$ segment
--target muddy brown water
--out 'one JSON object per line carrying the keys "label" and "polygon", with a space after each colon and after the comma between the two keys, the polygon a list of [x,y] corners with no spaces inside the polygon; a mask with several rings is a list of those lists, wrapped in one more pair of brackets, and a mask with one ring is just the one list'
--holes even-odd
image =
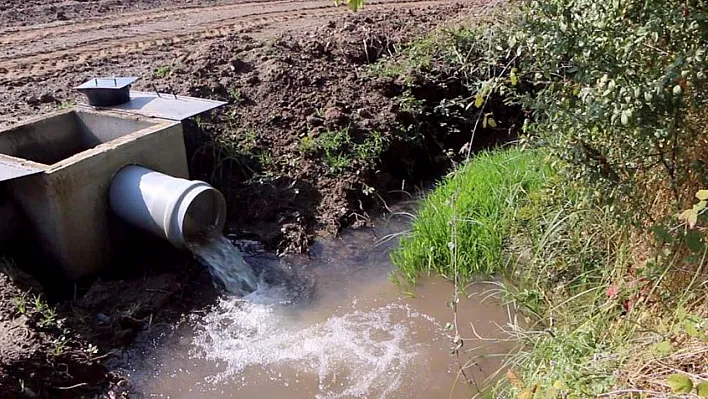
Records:
{"label": "muddy brown water", "polygon": [[[488,296],[491,285],[480,284],[469,288],[469,298],[462,298],[458,309],[458,324],[465,339],[461,360],[451,354],[451,333],[443,327],[454,317],[447,303],[452,297],[453,285],[439,278],[424,278],[411,293],[389,281],[388,275],[393,270],[388,255],[396,240],[380,243],[385,235],[402,231],[408,226],[405,220],[391,219],[378,229],[363,229],[345,232],[339,240],[315,242],[311,258],[299,257],[279,258],[267,255],[246,256],[261,277],[258,291],[242,298],[224,296],[208,310],[188,315],[180,325],[152,329],[113,366],[130,376],[133,396],[169,398],[471,398],[501,366],[502,356],[513,347],[501,329],[508,322],[509,312],[496,298]],[[478,387],[465,383],[459,372],[459,361],[467,364],[466,377],[479,383]],[[470,323],[484,340],[475,338]]]}

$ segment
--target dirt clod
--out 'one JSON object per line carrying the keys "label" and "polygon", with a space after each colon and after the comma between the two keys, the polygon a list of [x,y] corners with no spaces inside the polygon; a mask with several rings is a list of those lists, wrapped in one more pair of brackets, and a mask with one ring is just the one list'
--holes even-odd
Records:
{"label": "dirt clod", "polygon": [[325,110],[324,114],[324,118],[325,124],[329,126],[334,127],[342,125],[346,122],[347,118],[346,114],[340,109],[336,107],[332,107]]}

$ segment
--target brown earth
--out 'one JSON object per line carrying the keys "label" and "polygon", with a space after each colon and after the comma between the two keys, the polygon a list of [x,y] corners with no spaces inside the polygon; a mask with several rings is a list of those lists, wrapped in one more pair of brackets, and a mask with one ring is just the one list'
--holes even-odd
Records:
{"label": "brown earth", "polygon": [[[185,124],[193,177],[210,181],[228,195],[232,231],[242,238],[254,238],[282,251],[304,251],[314,233],[335,234],[344,226],[366,223],[366,212],[381,203],[390,189],[408,188],[404,182],[431,176],[443,152],[464,142],[448,142],[435,137],[415,151],[398,130],[410,116],[398,106],[405,86],[395,78],[375,77],[367,71],[370,64],[397,51],[403,43],[442,24],[479,12],[481,5],[473,2],[421,1],[371,2],[363,12],[352,15],[343,7],[333,7],[330,1],[172,1],[168,0],[30,1],[10,0],[0,9],[0,128],[28,117],[83,101],[71,88],[95,76],[140,76],[136,89],[158,90],[228,101],[227,107]],[[5,260],[0,267],[0,323],[0,397],[124,397],[126,381],[105,368],[102,362],[144,329],[158,323],[173,323],[182,313],[205,305],[215,294],[207,272],[183,255],[145,245],[147,256],[126,257],[130,269],[92,281],[68,283],[58,290],[52,276],[34,272],[43,287]],[[37,296],[57,307],[54,314],[47,305],[34,305]],[[333,167],[332,156],[343,158],[344,162]],[[331,148],[323,144],[329,139],[340,140]],[[384,146],[373,145],[372,137],[379,137]]]}
{"label": "brown earth", "polygon": [[[392,79],[371,78],[365,66],[396,51],[403,42],[453,18],[459,18],[479,9],[479,4],[412,0],[392,2],[371,2],[363,12],[352,16],[344,7],[333,7],[329,1],[283,1],[210,5],[210,1],[190,3],[190,8],[159,8],[149,12],[127,13],[16,28],[5,28],[0,40],[0,85],[0,127],[34,115],[83,101],[73,87],[95,76],[140,76],[136,89],[157,90],[230,101],[229,105],[205,121],[200,132],[190,131],[186,141],[191,145],[193,174],[218,186],[229,195],[232,220],[238,231],[282,250],[305,250],[309,237],[318,231],[331,234],[361,218],[376,195],[360,196],[363,189],[398,187],[407,176],[389,172],[413,167],[401,161],[373,177],[377,167],[364,160],[352,159],[346,171],[334,174],[322,165],[321,153],[305,153],[297,148],[304,136],[345,129],[354,144],[361,144],[371,130],[390,136],[399,117],[396,97],[403,88]],[[220,159],[204,155],[216,137]],[[136,6],[164,6],[164,2],[139,2]],[[349,13],[344,19],[331,19]]]}
{"label": "brown earth", "polygon": [[[381,198],[366,190],[377,189],[385,196],[388,189],[401,187],[402,180],[414,176],[414,159],[408,159],[408,154],[385,146],[402,141],[397,135],[400,116],[397,96],[403,92],[403,86],[392,78],[370,77],[365,66],[393,53],[408,38],[424,33],[463,10],[462,5],[445,5],[394,13],[376,12],[353,16],[308,31],[282,34],[265,43],[242,37],[231,36],[214,42],[172,62],[168,76],[154,79],[156,89],[227,101],[228,105],[204,118],[191,130],[192,175],[215,183],[226,195],[232,211],[230,215],[237,232],[279,247],[280,251],[304,251],[311,234],[336,235],[342,227],[365,221],[367,210]],[[324,148],[306,148],[317,141],[335,139],[339,134],[345,142],[331,151],[342,156],[343,164],[333,168]],[[356,150],[372,141],[372,132],[380,133],[383,153],[367,154]]]}

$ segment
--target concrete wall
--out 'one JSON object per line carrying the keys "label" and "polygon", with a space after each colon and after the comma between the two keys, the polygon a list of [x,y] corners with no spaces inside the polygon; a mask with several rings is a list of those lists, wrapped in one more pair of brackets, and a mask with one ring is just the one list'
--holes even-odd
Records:
{"label": "concrete wall", "polygon": [[0,154],[5,154],[47,165],[52,165],[71,156],[112,140],[155,125],[158,120],[151,120],[121,117],[107,113],[81,112],[74,110],[66,110],[57,112],[38,119],[31,120],[0,132]]}
{"label": "concrete wall", "polygon": [[[189,178],[182,128],[179,122],[114,114],[105,111],[97,112],[81,111],[79,121],[74,120],[74,126],[80,126],[83,132],[92,132],[93,139],[99,141],[119,136],[112,140],[89,149],[72,155],[49,166],[45,172],[7,182],[8,190],[14,201],[27,214],[35,234],[36,244],[45,254],[62,266],[68,277],[76,278],[97,273],[101,268],[110,263],[112,251],[108,221],[110,212],[107,193],[113,175],[126,165],[135,164],[178,177]],[[50,129],[34,136],[46,139],[43,143],[51,143],[53,134],[62,135],[61,130],[51,128],[57,125],[41,121],[35,121],[33,126],[19,127],[22,132]],[[0,151],[2,151],[2,137],[8,132],[0,132]],[[74,138],[86,138],[86,135],[74,135]],[[58,120],[66,117],[66,113],[61,113]]]}
{"label": "concrete wall", "polygon": [[50,165],[85,149],[81,140],[77,139],[79,127],[77,123],[77,119],[73,111],[66,111],[53,114],[44,119],[36,119],[0,132],[0,153],[40,163],[46,165]]}
{"label": "concrete wall", "polygon": [[11,239],[20,226],[18,225],[21,221],[20,216],[14,204],[10,201],[5,189],[0,182],[0,245]]}

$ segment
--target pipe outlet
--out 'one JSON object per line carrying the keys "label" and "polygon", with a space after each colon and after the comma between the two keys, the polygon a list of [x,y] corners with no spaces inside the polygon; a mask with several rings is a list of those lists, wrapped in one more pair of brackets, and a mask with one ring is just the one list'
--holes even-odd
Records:
{"label": "pipe outlet", "polygon": [[187,247],[192,243],[206,239],[214,239],[221,235],[225,224],[226,210],[226,203],[222,194],[207,183],[177,178],[136,165],[129,165],[120,170],[112,180],[109,191],[110,207],[116,214],[129,223],[166,239],[177,247]]}

